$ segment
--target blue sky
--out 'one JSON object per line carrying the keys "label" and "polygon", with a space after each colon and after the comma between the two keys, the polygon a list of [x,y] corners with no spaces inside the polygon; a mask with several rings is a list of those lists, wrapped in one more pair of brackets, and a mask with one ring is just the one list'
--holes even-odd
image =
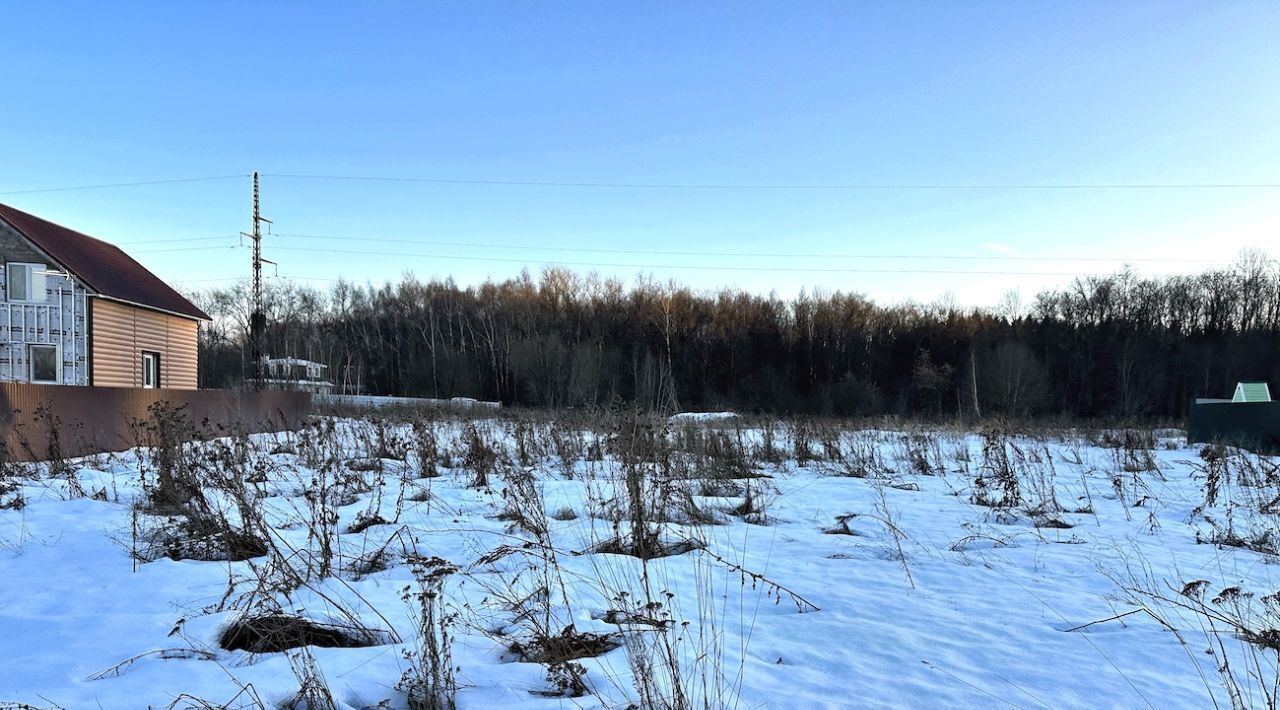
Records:
{"label": "blue sky", "polygon": [[[264,249],[286,276],[382,282],[408,271],[472,283],[558,262],[631,280],[641,271],[704,289],[732,286],[793,297],[802,288],[863,292],[882,301],[931,301],[947,293],[964,303],[990,304],[1012,287],[1028,295],[1082,273],[1114,270],[1119,261],[939,260],[934,256],[1231,259],[1241,247],[1280,245],[1280,189],[1101,190],[698,189],[521,186],[298,179],[275,176],[297,174],[552,182],[802,185],[1280,183],[1280,2],[1066,2],[609,3],[587,1],[475,3],[6,3],[0,58],[6,108],[0,110],[0,200],[120,244],[164,277],[192,289],[247,275],[248,254],[231,235],[248,228],[248,179],[96,190],[16,193],[40,188],[263,172],[263,211],[280,235],[327,235],[345,239],[272,236]],[[1145,272],[1194,271],[1200,263],[1134,261]],[[856,270],[1016,272],[952,274],[860,273]]]}

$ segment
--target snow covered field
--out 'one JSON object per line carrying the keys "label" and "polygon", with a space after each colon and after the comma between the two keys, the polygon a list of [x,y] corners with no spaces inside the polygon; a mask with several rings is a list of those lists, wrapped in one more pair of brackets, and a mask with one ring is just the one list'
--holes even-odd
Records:
{"label": "snow covered field", "polygon": [[529,417],[396,423],[327,419],[302,431],[182,447],[169,444],[162,421],[152,431],[161,446],[54,465],[3,467],[0,483],[0,708],[256,707],[509,707],[1225,707],[1275,704],[1280,620],[1275,574],[1280,478],[1271,459],[1188,447],[1177,431],[1044,433],[851,430],[831,421],[765,422],[739,418],[617,419],[594,423]]}

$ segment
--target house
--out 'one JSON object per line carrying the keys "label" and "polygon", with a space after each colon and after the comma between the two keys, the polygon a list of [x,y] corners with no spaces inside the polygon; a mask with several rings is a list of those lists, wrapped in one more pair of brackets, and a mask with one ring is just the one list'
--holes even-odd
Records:
{"label": "house", "polygon": [[291,357],[286,358],[262,359],[263,389],[278,389],[310,392],[314,394],[330,394],[335,386],[324,378],[324,372],[329,366],[320,363]]}
{"label": "house", "polygon": [[1221,443],[1249,449],[1264,454],[1280,453],[1280,402],[1272,401],[1267,382],[1237,382],[1233,397],[1229,399],[1198,398],[1191,405],[1188,424],[1188,441],[1195,443]]}
{"label": "house", "polygon": [[199,323],[211,318],[118,247],[0,203],[0,354],[0,380],[44,384],[197,389],[197,335]]}

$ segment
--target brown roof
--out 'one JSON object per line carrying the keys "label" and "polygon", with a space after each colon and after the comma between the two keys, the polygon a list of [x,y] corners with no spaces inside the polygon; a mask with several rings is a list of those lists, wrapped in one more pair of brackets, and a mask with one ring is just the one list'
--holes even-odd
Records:
{"label": "brown roof", "polygon": [[0,203],[0,217],[99,295],[200,320],[210,320],[209,316],[116,246]]}

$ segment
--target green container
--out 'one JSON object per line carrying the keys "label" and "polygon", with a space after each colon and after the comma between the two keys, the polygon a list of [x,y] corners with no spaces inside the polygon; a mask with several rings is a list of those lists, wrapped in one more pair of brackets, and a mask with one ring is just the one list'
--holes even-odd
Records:
{"label": "green container", "polygon": [[1234,446],[1269,455],[1280,454],[1280,402],[1246,402],[1214,401],[1193,403],[1190,409],[1188,425],[1188,441],[1194,443],[1217,443]]}

